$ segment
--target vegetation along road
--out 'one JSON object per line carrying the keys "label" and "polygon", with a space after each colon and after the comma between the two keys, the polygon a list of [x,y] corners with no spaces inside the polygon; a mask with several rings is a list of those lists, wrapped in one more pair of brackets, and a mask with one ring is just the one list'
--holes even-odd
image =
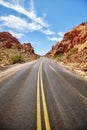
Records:
{"label": "vegetation along road", "polygon": [[57,64],[52,60],[43,57],[38,60],[29,63],[24,65],[20,70],[16,71],[16,72],[0,82],[0,130],[87,130],[87,82],[79,78],[64,68]]}

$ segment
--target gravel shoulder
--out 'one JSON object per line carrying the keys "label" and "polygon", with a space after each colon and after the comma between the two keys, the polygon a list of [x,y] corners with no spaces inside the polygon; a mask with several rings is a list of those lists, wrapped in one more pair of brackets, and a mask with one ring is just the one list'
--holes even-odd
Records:
{"label": "gravel shoulder", "polygon": [[55,61],[56,63],[61,65],[62,66],[66,69],[70,71],[72,71],[70,72],[76,75],[80,78],[87,81],[87,73],[76,68],[71,64],[65,64],[62,62]]}
{"label": "gravel shoulder", "polygon": [[16,64],[14,65],[1,68],[0,69],[0,82],[5,79],[17,72],[18,70],[23,69],[21,68],[28,64],[29,63],[25,63],[23,64]]}

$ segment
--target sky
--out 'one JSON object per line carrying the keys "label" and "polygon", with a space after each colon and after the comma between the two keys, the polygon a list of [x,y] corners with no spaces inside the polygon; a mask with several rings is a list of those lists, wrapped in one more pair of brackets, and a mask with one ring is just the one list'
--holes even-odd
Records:
{"label": "sky", "polygon": [[51,48],[53,44],[54,45],[59,41],[61,41],[65,33],[69,31],[74,27],[78,25],[83,22],[86,22],[87,20],[87,0],[0,0],[0,32],[6,31],[4,32],[9,32],[14,36],[22,43],[31,43],[34,48],[35,52],[36,53],[42,55],[46,54]]}

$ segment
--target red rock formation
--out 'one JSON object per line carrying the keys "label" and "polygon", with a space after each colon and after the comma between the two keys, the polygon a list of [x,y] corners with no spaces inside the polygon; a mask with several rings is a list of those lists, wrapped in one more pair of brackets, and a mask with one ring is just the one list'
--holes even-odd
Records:
{"label": "red rock formation", "polygon": [[8,39],[13,40],[19,43],[19,41],[8,32],[0,32],[0,41],[3,40],[7,40]]}
{"label": "red rock formation", "polygon": [[12,44],[9,42],[6,43],[6,48],[11,48]]}
{"label": "red rock formation", "polygon": [[6,32],[0,32],[0,66],[7,65],[11,64],[10,63],[10,60],[11,56],[16,55],[21,55],[23,57],[24,61],[31,61],[29,60],[34,59],[38,57],[39,56],[35,54],[34,51],[34,50],[31,44],[29,43],[21,44],[18,40],[17,38],[13,37],[10,33]]}
{"label": "red rock formation", "polygon": [[62,53],[63,55],[64,56],[60,59],[59,60],[63,61],[62,62],[70,67],[70,65],[72,69],[75,69],[80,70],[85,72],[87,76],[87,22],[85,22],[83,23],[78,26],[74,28],[70,31],[65,34],[62,41],[57,43],[56,45],[52,47],[51,51],[47,53],[47,56],[52,57],[53,55],[53,58],[56,54],[56,58],[57,60],[58,58],[57,56],[59,56],[58,54]]}
{"label": "red rock formation", "polygon": [[30,54],[34,54],[34,50],[32,46],[31,47],[31,43],[25,43],[24,45],[23,43],[23,48],[25,51],[26,52],[30,52]]}
{"label": "red rock formation", "polygon": [[10,33],[6,32],[0,32],[0,48],[8,48],[9,49],[13,47],[13,45],[15,49],[16,48],[20,45],[20,43],[17,38],[13,37]]}
{"label": "red rock formation", "polygon": [[20,52],[22,49],[22,53],[24,49],[25,53],[27,53],[34,54],[34,50],[30,43],[21,44],[18,40],[17,38],[13,37],[10,33],[6,32],[0,32],[0,48],[14,49],[18,49]]}
{"label": "red rock formation", "polygon": [[80,44],[84,44],[87,40],[87,22],[85,22],[83,23],[78,26],[74,28],[70,31],[66,33],[65,34],[62,41],[61,42],[57,42],[57,44],[53,47],[52,48],[52,49],[49,53],[49,54],[54,55],[61,53],[66,53],[72,48],[76,45]]}

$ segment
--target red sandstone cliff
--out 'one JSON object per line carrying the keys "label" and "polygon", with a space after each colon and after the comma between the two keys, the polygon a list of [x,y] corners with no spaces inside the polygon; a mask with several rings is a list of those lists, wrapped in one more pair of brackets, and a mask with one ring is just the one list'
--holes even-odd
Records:
{"label": "red sandstone cliff", "polygon": [[87,22],[85,22],[83,23],[69,31],[70,32],[65,33],[65,34],[62,41],[60,42],[56,42],[58,43],[54,46],[53,46],[51,50],[48,54],[54,55],[62,53],[66,53],[72,48],[76,45],[81,45],[85,43],[86,41],[87,43]]}
{"label": "red sandstone cliff", "polygon": [[26,43],[22,44],[19,42],[17,38],[13,37],[10,33],[6,32],[0,32],[0,66],[9,65],[10,63],[10,58],[14,55],[21,55],[23,57],[24,61],[28,61],[33,59],[37,57],[37,55],[36,55],[32,46],[30,43]]}
{"label": "red sandstone cliff", "polygon": [[[57,57],[58,60],[58,58],[65,63],[70,65],[71,63],[75,68],[85,71],[87,74],[87,22],[83,22],[85,23],[82,23],[78,26],[69,31],[70,32],[65,33],[65,34],[62,41],[61,42],[57,42],[57,44],[56,45],[52,47],[51,51],[47,53],[47,56],[56,57]],[[63,58],[59,58],[60,56]]]}

